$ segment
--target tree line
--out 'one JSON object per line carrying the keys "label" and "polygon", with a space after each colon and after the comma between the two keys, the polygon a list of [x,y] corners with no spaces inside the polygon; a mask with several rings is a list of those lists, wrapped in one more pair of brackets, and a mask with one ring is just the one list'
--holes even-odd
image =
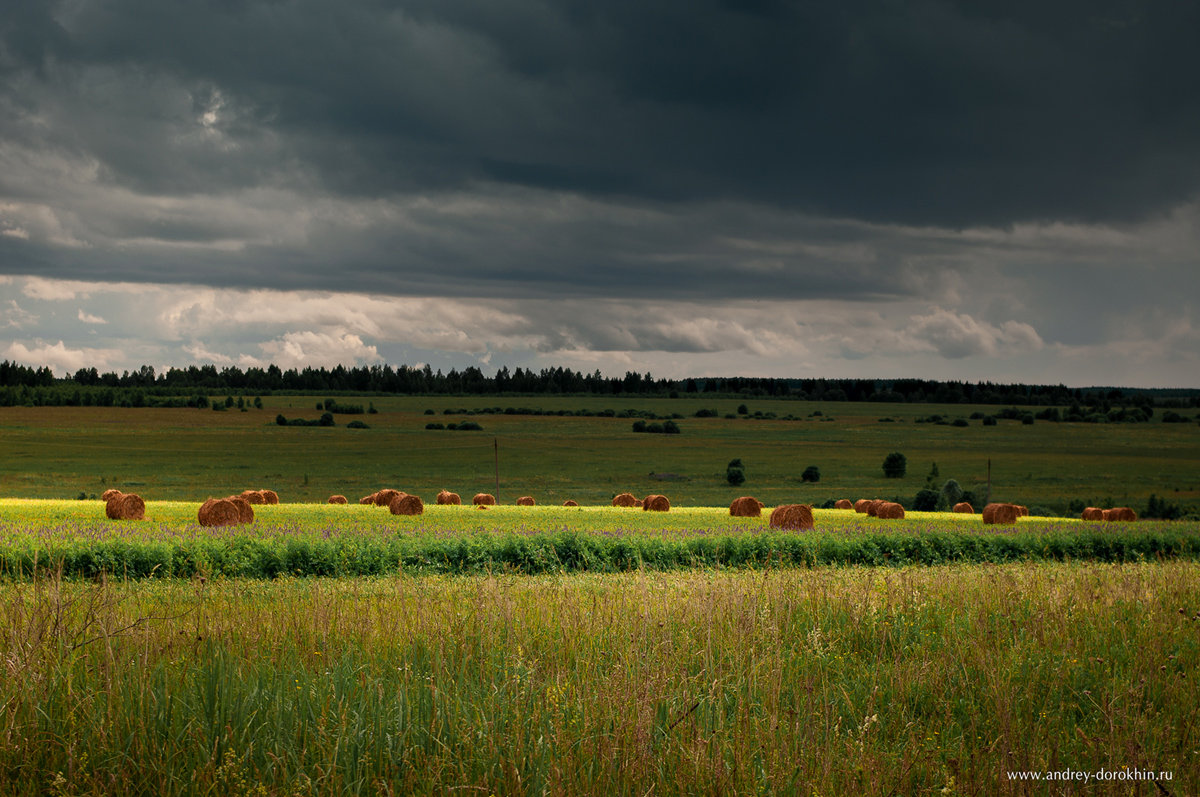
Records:
{"label": "tree line", "polygon": [[219,392],[241,395],[268,395],[274,393],[345,393],[387,395],[548,395],[747,396],[823,401],[1064,406],[1074,402],[1169,408],[1200,407],[1200,390],[1154,390],[1123,388],[1069,388],[1063,385],[899,379],[853,379],[717,377],[666,379],[630,371],[621,377],[606,377],[598,370],[588,374],[564,367],[533,369],[501,367],[490,377],[474,366],[446,371],[423,367],[381,365],[283,369],[276,365],[242,369],[235,366],[194,365],[181,368],[171,367],[160,373],[146,364],[133,371],[100,373],[96,368],[81,368],[69,377],[57,378],[49,367],[33,367],[6,360],[0,363],[0,405],[27,404],[113,404],[138,406],[179,405],[179,399],[167,401],[168,397],[197,396]]}

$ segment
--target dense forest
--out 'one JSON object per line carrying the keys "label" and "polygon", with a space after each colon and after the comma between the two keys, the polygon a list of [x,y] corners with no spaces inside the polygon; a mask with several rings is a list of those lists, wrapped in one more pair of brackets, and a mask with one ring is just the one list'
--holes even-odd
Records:
{"label": "dense forest", "polygon": [[605,377],[598,371],[588,374],[562,367],[539,370],[502,367],[489,377],[476,367],[448,371],[387,365],[302,369],[217,367],[211,364],[168,369],[160,374],[148,365],[133,371],[99,373],[95,368],[78,370],[72,377],[59,378],[47,367],[36,368],[5,360],[0,363],[0,405],[208,406],[207,396],[216,393],[244,396],[305,393],[379,395],[529,395],[678,396],[685,395],[766,397],[818,401],[995,404],[1026,406],[1066,406],[1077,404],[1179,409],[1200,406],[1200,389],[1155,390],[1107,387],[1071,388],[1064,386],[902,379],[846,379],[715,377],[670,380],[628,371],[623,377]]}

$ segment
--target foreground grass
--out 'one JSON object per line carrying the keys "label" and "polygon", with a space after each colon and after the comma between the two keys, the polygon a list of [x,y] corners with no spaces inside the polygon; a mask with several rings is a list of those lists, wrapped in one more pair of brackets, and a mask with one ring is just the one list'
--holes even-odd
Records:
{"label": "foreground grass", "polygon": [[890,565],[1046,560],[1145,561],[1200,558],[1200,522],[1089,523],[1067,519],[1023,519],[1015,526],[983,526],[979,517],[942,513],[910,513],[903,521],[887,521],[844,510],[817,510],[815,531],[798,532],[769,529],[766,518],[735,518],[722,508],[677,508],[666,514],[613,508],[503,507],[480,511],[465,507],[430,507],[422,516],[396,517],[379,507],[312,505],[259,506],[252,525],[209,529],[194,524],[195,503],[150,502],[146,521],[115,522],[102,519],[99,502],[0,500],[0,576],[28,578],[37,567],[56,569],[67,577],[193,577],[366,576],[402,573],[443,574],[615,572],[711,567],[755,568],[826,565]]}
{"label": "foreground grass", "polygon": [[[1028,794],[1007,778],[1007,770],[1151,770],[1172,772],[1165,794],[1200,792],[1200,705],[1193,680],[1200,669],[1200,564],[1178,562],[1155,565],[1038,564],[889,569],[838,569],[607,575],[396,578],[347,580],[66,582],[51,578],[0,585],[0,792],[8,794],[258,794],[545,793]],[[1130,793],[1129,782],[1109,782],[1087,793]]]}

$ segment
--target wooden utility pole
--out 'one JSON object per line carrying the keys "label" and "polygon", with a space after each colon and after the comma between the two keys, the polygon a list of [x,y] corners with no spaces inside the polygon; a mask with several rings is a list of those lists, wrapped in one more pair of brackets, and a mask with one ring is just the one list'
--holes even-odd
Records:
{"label": "wooden utility pole", "polygon": [[498,443],[498,438],[494,438],[494,453],[495,475],[495,490],[497,503],[499,503],[499,476]]}

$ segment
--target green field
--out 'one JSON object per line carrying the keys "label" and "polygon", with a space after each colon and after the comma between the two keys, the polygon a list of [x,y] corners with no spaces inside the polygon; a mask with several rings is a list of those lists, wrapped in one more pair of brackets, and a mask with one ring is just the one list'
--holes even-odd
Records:
{"label": "green field", "polygon": [[[863,404],[749,400],[749,411],[795,416],[801,420],[692,418],[701,407],[734,415],[739,400],[669,399],[412,397],[373,399],[379,414],[337,417],[336,428],[279,427],[274,416],[317,418],[314,397],[266,397],[264,410],[214,412],[205,410],[42,407],[0,408],[5,455],[0,462],[0,496],[68,499],[116,487],[153,500],[200,500],[250,488],[274,488],[285,502],[315,502],[339,492],[353,499],[388,485],[430,499],[442,487],[466,495],[496,491],[494,445],[498,448],[501,503],[527,494],[547,505],[573,499],[585,504],[606,504],[615,492],[666,493],[675,506],[725,506],[737,495],[750,494],[769,504],[867,497],[912,499],[937,463],[936,487],[949,477],[982,496],[991,459],[991,497],[1066,514],[1072,500],[1098,505],[1127,505],[1141,511],[1151,493],[1200,514],[1200,424],[1093,424],[1003,421],[989,428],[974,420],[965,428],[914,422],[935,413],[952,419],[999,408],[962,405]],[[475,409],[499,405],[554,410],[638,410],[683,415],[680,435],[634,434],[628,418],[474,415],[483,432],[425,430],[425,423],[464,420],[468,416],[443,414],[444,409]],[[892,450],[908,456],[908,473],[903,479],[884,479],[880,464]],[[737,489],[725,483],[725,465],[736,457],[745,463],[746,483]],[[799,476],[810,464],[820,468],[820,483],[804,484]],[[364,420],[370,430],[345,429],[349,420]]]}

